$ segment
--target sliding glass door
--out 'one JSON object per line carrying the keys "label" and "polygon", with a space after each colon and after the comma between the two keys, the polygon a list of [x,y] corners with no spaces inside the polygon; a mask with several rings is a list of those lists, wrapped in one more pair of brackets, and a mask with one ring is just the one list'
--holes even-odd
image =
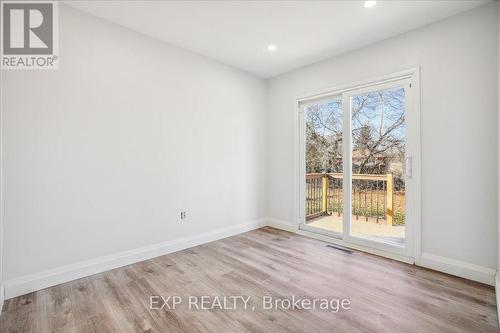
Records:
{"label": "sliding glass door", "polygon": [[355,92],[346,93],[343,97],[348,105],[349,128],[347,142],[350,165],[349,173],[350,183],[350,216],[346,221],[348,232],[346,236],[353,238],[379,243],[390,246],[404,248],[406,244],[406,178],[405,169],[406,147],[406,85],[399,82],[396,86],[392,85],[368,87]]}
{"label": "sliding glass door", "polygon": [[411,150],[416,146],[408,133],[417,130],[418,124],[409,127],[407,122],[417,117],[408,117],[408,93],[411,88],[411,79],[404,78],[386,83],[368,85],[361,88],[348,90],[320,99],[304,101],[299,104],[301,123],[303,170],[301,181],[302,215],[300,229],[334,237],[346,242],[404,255],[412,254],[409,248],[412,244],[410,230],[411,218],[408,213],[408,199],[417,196],[410,180],[412,167]]}
{"label": "sliding glass door", "polygon": [[305,223],[312,228],[317,228],[324,232],[337,236],[341,235],[343,231],[343,137],[343,113],[341,95],[332,98],[318,101],[304,105],[305,127],[305,167],[306,171],[305,180]]}

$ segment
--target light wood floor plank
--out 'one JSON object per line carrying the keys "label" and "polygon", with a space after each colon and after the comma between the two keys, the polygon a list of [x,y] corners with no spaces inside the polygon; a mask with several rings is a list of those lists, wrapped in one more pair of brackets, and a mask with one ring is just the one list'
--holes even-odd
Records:
{"label": "light wood floor plank", "polygon": [[[350,254],[330,248],[323,242],[272,228],[264,228],[74,281],[26,295],[7,300],[0,321],[0,332],[243,332],[336,332],[340,333],[385,332],[498,332],[497,316],[494,291],[491,287],[448,275],[356,251]],[[264,310],[259,302],[264,295],[276,297],[330,297],[351,299],[351,309],[335,313],[319,310]],[[189,295],[229,296],[233,295],[252,296],[250,306],[255,309],[219,310],[189,310],[186,303]],[[184,303],[181,308],[160,310],[150,309],[151,295],[182,295]]]}

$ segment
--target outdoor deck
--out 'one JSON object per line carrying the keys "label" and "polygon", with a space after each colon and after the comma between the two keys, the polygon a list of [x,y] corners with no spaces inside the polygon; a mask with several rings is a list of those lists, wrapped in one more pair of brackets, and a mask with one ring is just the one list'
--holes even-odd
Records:
{"label": "outdoor deck", "polygon": [[[398,225],[394,226],[389,224],[384,220],[377,221],[375,218],[368,218],[368,222],[364,216],[357,219],[353,214],[352,219],[352,236],[374,238],[383,242],[400,245],[404,245],[405,233],[405,225]],[[343,221],[343,215],[332,214],[328,216],[321,216],[307,221],[307,225],[318,228],[324,229],[335,232],[342,233]]]}
{"label": "outdoor deck", "polygon": [[[394,175],[390,174],[352,174],[352,183],[351,208],[352,214],[351,235],[357,237],[368,239],[399,246],[403,246],[405,242],[405,196],[404,187],[400,183],[395,191]],[[343,191],[343,175],[338,173],[311,173],[306,175],[306,225],[322,229],[342,234],[344,204]]]}

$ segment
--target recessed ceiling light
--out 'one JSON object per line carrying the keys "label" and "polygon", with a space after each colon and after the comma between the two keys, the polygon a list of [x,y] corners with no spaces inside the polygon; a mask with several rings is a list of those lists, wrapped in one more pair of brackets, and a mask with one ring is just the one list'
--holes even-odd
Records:
{"label": "recessed ceiling light", "polygon": [[275,51],[277,49],[276,45],[272,44],[271,44],[267,47],[268,51],[274,52],[272,51]]}
{"label": "recessed ceiling light", "polygon": [[364,3],[364,7],[367,8],[371,8],[375,6],[376,5],[376,1],[365,1]]}

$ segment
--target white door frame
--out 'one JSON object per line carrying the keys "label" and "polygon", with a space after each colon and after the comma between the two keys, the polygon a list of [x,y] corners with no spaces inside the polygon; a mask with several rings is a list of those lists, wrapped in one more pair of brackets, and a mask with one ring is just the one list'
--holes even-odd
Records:
{"label": "white door frame", "polygon": [[[299,233],[315,237],[317,236],[318,229],[306,226],[305,221],[305,124],[303,112],[303,105],[309,102],[314,103],[323,100],[338,99],[342,98],[343,111],[344,137],[343,153],[344,163],[344,179],[351,179],[351,168],[349,168],[351,161],[351,128],[350,97],[359,94],[378,89],[386,89],[398,86],[404,86],[406,95],[406,108],[405,112],[407,137],[406,156],[411,156],[412,162],[412,177],[405,180],[411,189],[407,194],[406,209],[409,222],[406,229],[406,245],[403,249],[355,237],[349,236],[350,220],[350,214],[344,214],[343,226],[344,230],[343,234],[325,231],[318,237],[338,244],[389,257],[406,262],[419,261],[421,253],[421,156],[420,129],[420,88],[419,67],[417,67],[395,73],[303,95],[297,97],[295,101],[294,121],[296,125],[294,134],[295,140],[294,158],[296,162],[294,169],[294,219],[295,223],[294,227]],[[350,194],[351,181],[345,181],[343,187],[349,191],[344,191],[344,212],[350,211]]]}

